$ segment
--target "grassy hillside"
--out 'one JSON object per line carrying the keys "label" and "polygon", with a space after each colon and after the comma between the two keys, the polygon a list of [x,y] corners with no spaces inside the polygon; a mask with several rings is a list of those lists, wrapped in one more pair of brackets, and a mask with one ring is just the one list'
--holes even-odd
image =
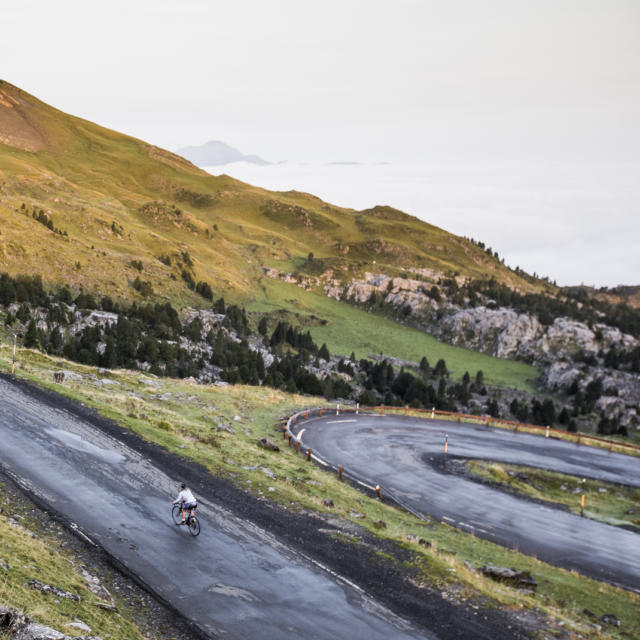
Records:
{"label": "grassy hillside", "polygon": [[[102,594],[96,595],[96,591],[83,575],[83,563],[87,559],[77,557],[60,524],[37,517],[38,512],[28,504],[19,500],[4,483],[0,481],[0,605],[19,609],[41,624],[45,624],[72,636],[80,635],[81,631],[67,625],[78,619],[91,628],[96,635],[115,640],[144,640],[147,636],[134,622],[135,613],[122,596],[117,598],[118,611],[103,610],[97,603],[112,603]],[[36,580],[81,597],[80,601],[64,598],[30,588],[29,580]],[[12,638],[0,629],[0,638]]]}
{"label": "grassy hillside", "polygon": [[[522,613],[523,619],[542,614],[546,633],[557,637],[607,638],[630,638],[629,632],[640,624],[639,595],[552,566],[432,520],[417,520],[412,514],[364,494],[312,464],[286,445],[279,454],[258,447],[257,439],[267,436],[283,444],[279,418],[297,408],[325,402],[321,399],[292,395],[271,389],[236,385],[224,387],[189,384],[182,380],[154,379],[151,385],[138,371],[114,370],[107,375],[117,384],[100,385],[101,371],[24,349],[18,352],[18,376],[82,402],[152,442],[202,464],[215,475],[223,477],[256,496],[294,511],[311,511],[348,531],[355,529],[363,533],[347,534],[354,545],[364,544],[363,537],[370,534],[384,541],[385,558],[397,562],[389,553],[388,542],[412,552],[410,564],[397,564],[395,571],[419,570],[419,582],[427,594],[435,590],[454,602],[502,608]],[[539,582],[537,592],[521,591],[489,579],[473,568],[488,564],[529,570]],[[583,610],[587,609],[597,614],[614,613],[622,622],[621,628],[596,629]],[[19,586],[8,582],[5,599],[31,610],[29,601],[24,602]],[[4,339],[0,343],[0,367],[4,372],[10,367],[11,347]],[[52,373],[62,367],[77,374],[60,385],[52,384]],[[76,587],[73,574],[66,580],[46,574],[66,586]],[[46,611],[42,619],[54,621],[53,613]],[[421,537],[429,541],[431,546],[416,543]],[[380,519],[387,523],[384,529],[375,525]],[[333,506],[326,505],[325,498],[333,499]],[[0,528],[0,546],[5,539]],[[562,628],[573,635],[563,636]]]}
{"label": "grassy hillside", "polygon": [[[65,283],[117,297],[138,297],[130,285],[138,275],[164,296],[179,304],[200,302],[180,278],[186,251],[193,262],[194,279],[208,281],[216,292],[238,300],[253,300],[263,264],[291,264],[313,252],[317,270],[331,269],[337,277],[345,279],[368,270],[395,274],[403,267],[426,268],[472,276],[495,275],[498,280],[524,290],[539,290],[549,285],[516,275],[473,243],[386,206],[358,212],[330,205],[311,195],[297,192],[269,192],[224,176],[213,177],[178,156],[148,144],[56,110],[10,84],[0,81],[0,220],[0,269],[13,273],[41,273],[46,282]],[[63,234],[56,233],[32,217],[41,210]],[[142,272],[132,269],[131,260],[141,261]],[[169,256],[171,264],[160,263],[159,256]]]}
{"label": "grassy hillside", "polygon": [[473,377],[478,370],[482,370],[489,384],[520,389],[526,391],[534,391],[539,372],[535,367],[521,362],[501,359],[440,342],[426,333],[399,324],[391,320],[357,308],[280,281],[264,279],[255,301],[248,306],[248,311],[271,312],[286,309],[295,314],[295,320],[308,327],[317,344],[326,343],[331,353],[348,355],[353,351],[358,359],[381,353],[404,360],[419,362],[424,355],[433,367],[439,359],[444,359],[454,379],[460,379],[467,370]]}

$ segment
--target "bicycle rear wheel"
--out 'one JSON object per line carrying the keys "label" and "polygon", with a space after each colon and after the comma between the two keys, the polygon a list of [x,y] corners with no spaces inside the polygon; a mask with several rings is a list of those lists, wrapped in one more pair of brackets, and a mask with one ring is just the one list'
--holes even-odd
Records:
{"label": "bicycle rear wheel", "polygon": [[179,505],[174,505],[172,509],[172,516],[174,523],[179,525],[182,521],[182,511]]}
{"label": "bicycle rear wheel", "polygon": [[194,517],[191,517],[189,524],[189,530],[192,536],[198,536],[200,532],[200,524],[198,520]]}

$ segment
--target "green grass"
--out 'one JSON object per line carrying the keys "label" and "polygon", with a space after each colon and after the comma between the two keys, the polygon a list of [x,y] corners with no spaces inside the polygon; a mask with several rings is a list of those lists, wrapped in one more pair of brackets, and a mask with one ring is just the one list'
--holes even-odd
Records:
{"label": "green grass", "polygon": [[[0,516],[0,557],[10,566],[8,571],[0,567],[0,604],[19,609],[37,621],[71,636],[81,635],[81,631],[65,626],[77,618],[89,625],[95,635],[114,640],[143,640],[144,635],[127,616],[127,606],[119,606],[120,613],[106,611],[97,607],[95,603],[103,601],[88,589],[87,584],[80,572],[80,564],[70,551],[63,549],[54,529],[45,531],[17,504],[9,500],[0,482],[0,502],[3,512]],[[77,602],[31,589],[27,583],[31,578],[80,596],[82,601]],[[23,528],[32,533],[34,537],[9,524],[9,515],[18,521]]]}
{"label": "green grass", "polygon": [[[636,595],[552,566],[431,520],[422,521],[403,510],[380,502],[362,494],[330,473],[322,471],[286,445],[280,453],[266,451],[257,445],[257,438],[267,436],[284,445],[278,418],[294,409],[321,402],[317,399],[300,397],[269,389],[239,386],[220,387],[191,385],[179,380],[157,379],[158,389],[142,383],[140,372],[110,371],[108,377],[118,382],[118,386],[100,387],[87,375],[98,373],[95,369],[65,362],[67,369],[82,374],[84,379],[56,385],[52,382],[53,371],[60,369],[61,361],[33,351],[20,350],[18,375],[83,402],[130,429],[180,455],[200,462],[214,474],[227,478],[239,487],[292,509],[314,510],[360,526],[372,534],[395,542],[412,551],[411,567],[419,570],[425,586],[454,592],[458,601],[486,599],[495,606],[538,609],[584,637],[599,637],[581,611],[586,608],[598,614],[613,613],[622,621],[621,630],[602,631],[605,637],[629,638],[629,630],[640,628],[640,598]],[[530,570],[540,584],[536,594],[525,594],[485,578],[473,569],[487,563]],[[0,367],[7,368],[10,356],[10,347],[0,346]],[[433,545],[428,549],[407,540],[408,533],[426,539]],[[233,434],[215,428],[217,419],[235,430]],[[382,519],[388,526],[378,530],[373,523]],[[336,506],[329,508],[323,504],[324,498],[331,498]],[[261,466],[275,473],[275,478],[267,477]],[[142,399],[130,398],[129,392],[136,392]],[[158,396],[167,392],[172,395],[161,401]],[[364,519],[353,515],[354,511],[364,514]],[[357,535],[348,537],[358,545]]]}
{"label": "green grass", "polygon": [[[534,382],[539,374],[537,369],[524,363],[496,358],[444,343],[427,334],[322,295],[307,291],[297,286],[274,280],[264,280],[262,291],[258,298],[247,306],[248,311],[265,312],[277,312],[285,308],[298,315],[301,322],[309,325],[309,329],[316,343],[320,345],[325,342],[331,352],[348,356],[353,351],[358,359],[381,353],[417,363],[425,355],[433,367],[441,357],[445,361],[454,378],[461,378],[467,370],[473,377],[478,369],[483,371],[488,384],[531,391],[535,390]],[[319,319],[326,321],[324,325]]]}
{"label": "green grass", "polygon": [[[640,489],[594,480],[581,478],[559,473],[517,465],[492,463],[485,461],[471,461],[468,468],[475,474],[498,484],[509,490],[537,499],[566,506],[574,513],[581,513],[581,495],[585,495],[584,516],[596,520],[612,525],[633,525],[640,528]],[[512,474],[525,474],[528,480],[524,480]]]}
{"label": "green grass", "polygon": [[[7,109],[12,97],[20,104],[25,132],[38,131],[44,144],[36,153],[0,143],[0,178],[2,182],[0,259],[9,273],[41,273],[48,284],[67,284],[119,298],[137,298],[128,283],[136,277],[126,265],[133,259],[144,262],[143,279],[150,281],[158,295],[177,303],[206,304],[185,288],[174,265],[168,268],[157,261],[158,256],[188,250],[195,262],[195,280],[208,280],[218,295],[245,300],[255,294],[263,265],[278,263],[301,267],[310,251],[316,255],[318,266],[329,265],[337,276],[348,280],[352,274],[371,270],[398,275],[413,267],[429,267],[445,274],[457,273],[476,278],[488,275],[525,291],[555,290],[547,282],[521,277],[469,241],[387,206],[359,212],[326,203],[313,195],[296,192],[273,192],[248,185],[224,175],[212,176],[175,155],[144,142],[63,113],[11,85],[0,81],[0,110]],[[182,211],[181,219],[151,218],[140,211],[140,206],[153,201],[174,202]],[[68,238],[60,238],[35,221],[19,213],[23,201],[30,209],[44,209],[58,227],[68,231]],[[112,222],[122,226],[122,233],[111,233]]]}

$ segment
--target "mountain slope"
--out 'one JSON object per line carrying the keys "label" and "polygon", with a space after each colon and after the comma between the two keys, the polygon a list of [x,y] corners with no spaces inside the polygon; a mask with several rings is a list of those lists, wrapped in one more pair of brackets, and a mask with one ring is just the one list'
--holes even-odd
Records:
{"label": "mountain slope", "polygon": [[[66,283],[118,297],[134,297],[140,295],[131,287],[137,277],[148,282],[153,290],[178,303],[196,303],[200,299],[184,284],[183,272],[196,281],[208,281],[215,291],[236,299],[252,299],[265,265],[285,271],[310,267],[307,256],[314,253],[313,270],[344,280],[371,270],[400,276],[404,269],[426,268],[451,275],[455,273],[477,278],[489,275],[522,291],[543,289],[546,283],[514,273],[477,245],[392,208],[381,207],[359,212],[328,204],[311,195],[297,192],[273,192],[256,188],[223,175],[214,177],[173,153],[58,111],[7,82],[0,82],[0,216],[3,222],[0,238],[0,271],[41,274],[47,283]],[[46,219],[60,233],[47,228]]]}
{"label": "mountain slope", "polygon": [[177,150],[177,154],[186,158],[198,166],[203,167],[207,167],[218,166],[241,161],[259,165],[266,165],[271,164],[260,157],[252,154],[246,155],[234,148],[220,141],[210,141],[202,145],[185,147]]}

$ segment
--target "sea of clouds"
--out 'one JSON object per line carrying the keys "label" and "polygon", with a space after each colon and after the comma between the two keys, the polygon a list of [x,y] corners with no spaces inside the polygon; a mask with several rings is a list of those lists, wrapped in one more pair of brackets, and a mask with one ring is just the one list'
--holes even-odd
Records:
{"label": "sea of clouds", "polygon": [[497,250],[508,265],[549,277],[560,285],[584,284],[598,286],[632,285],[640,283],[640,164],[627,164],[602,166],[573,164],[535,165],[512,164],[485,166],[471,165],[326,163],[320,164],[284,163],[262,166],[242,162],[207,169],[214,174],[225,173],[245,182],[276,191],[296,190],[309,192],[331,203],[350,208],[363,209],[379,204],[391,205],[456,234],[480,240]]}

